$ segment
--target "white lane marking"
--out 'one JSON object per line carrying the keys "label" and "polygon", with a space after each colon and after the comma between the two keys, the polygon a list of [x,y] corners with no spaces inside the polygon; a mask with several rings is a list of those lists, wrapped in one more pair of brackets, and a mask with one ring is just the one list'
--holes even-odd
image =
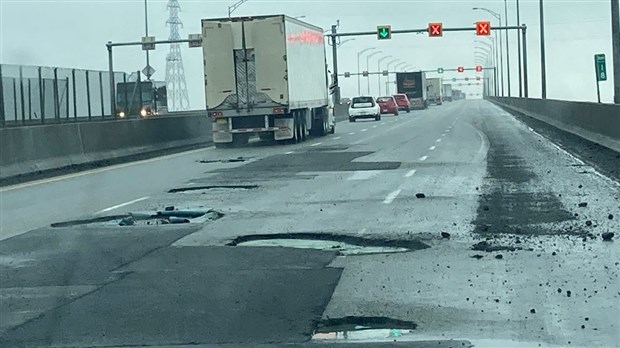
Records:
{"label": "white lane marking", "polygon": [[287,154],[288,155],[293,153],[293,151],[289,151],[284,154]]}
{"label": "white lane marking", "polygon": [[146,196],[134,200],[123,203],[116,205],[110,207],[99,211],[95,213],[96,215],[100,214],[123,207],[142,201],[147,199],[151,197],[147,196]]}
{"label": "white lane marking", "polygon": [[414,169],[412,170],[411,170],[405,174],[405,177],[409,177],[413,176],[416,172],[416,170]]}
{"label": "white lane marking", "polygon": [[446,133],[442,133],[442,137],[446,136]]}
{"label": "white lane marking", "polygon": [[437,144],[438,143],[442,141],[442,139],[436,139]]}
{"label": "white lane marking", "polygon": [[323,144],[322,142],[319,142],[311,145],[309,145],[313,147],[316,146]]}
{"label": "white lane marking", "polygon": [[383,122],[379,125],[385,125],[387,123]]}
{"label": "white lane marking", "polygon": [[361,132],[365,132],[369,129],[364,128],[366,129],[362,129]]}
{"label": "white lane marking", "polygon": [[431,151],[435,150],[436,148],[436,146],[432,146],[428,149]]}
{"label": "white lane marking", "polygon": [[373,125],[372,128],[377,128],[377,126],[375,125]]}
{"label": "white lane marking", "polygon": [[450,128],[449,128],[445,130],[446,133],[450,132]]}
{"label": "white lane marking", "polygon": [[401,193],[401,189],[397,189],[386,196],[385,200],[383,202],[384,204],[388,204],[392,203],[397,196]]}
{"label": "white lane marking", "polygon": [[334,140],[338,140],[342,138],[339,136],[334,138],[332,139]]}
{"label": "white lane marking", "polygon": [[201,149],[197,149],[179,153],[133,162],[109,166],[107,167],[60,176],[47,179],[43,179],[1,188],[0,187],[0,192],[5,192],[39,185],[84,176],[133,166],[143,164],[189,155],[216,148],[212,146]]}
{"label": "white lane marking", "polygon": [[423,161],[424,161],[429,157],[427,156],[423,156],[418,160]]}
{"label": "white lane marking", "polygon": [[351,135],[354,135],[356,133],[354,132],[351,132],[347,134]]}
{"label": "white lane marking", "polygon": [[346,180],[364,180],[369,179],[377,175],[383,171],[380,170],[375,170],[371,171],[355,171],[353,175],[352,175]]}

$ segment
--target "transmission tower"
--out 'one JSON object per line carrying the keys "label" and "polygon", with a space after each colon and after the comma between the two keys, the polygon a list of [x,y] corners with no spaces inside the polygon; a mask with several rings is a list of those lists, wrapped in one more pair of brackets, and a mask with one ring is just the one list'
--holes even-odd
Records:
{"label": "transmission tower", "polygon": [[[179,43],[171,43],[170,50],[166,58],[166,77],[168,108],[170,111],[189,110],[189,101],[180,45]],[[182,27],[182,23],[178,16],[180,10],[180,6],[178,0],[169,0],[167,5],[170,15],[166,23],[170,28],[169,40],[177,40],[181,39],[179,32],[179,27]]]}

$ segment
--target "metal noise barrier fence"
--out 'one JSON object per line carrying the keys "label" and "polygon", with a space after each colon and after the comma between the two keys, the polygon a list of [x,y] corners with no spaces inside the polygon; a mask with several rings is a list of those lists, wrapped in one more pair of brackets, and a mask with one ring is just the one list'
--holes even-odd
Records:
{"label": "metal noise barrier fence", "polygon": [[[94,119],[111,118],[115,110],[110,110],[109,72],[99,71],[63,68],[28,66],[1,64],[0,69],[0,126],[8,126],[29,125],[51,123],[60,123],[70,121],[82,121]],[[115,79],[120,82],[127,78],[125,73],[114,73]]]}

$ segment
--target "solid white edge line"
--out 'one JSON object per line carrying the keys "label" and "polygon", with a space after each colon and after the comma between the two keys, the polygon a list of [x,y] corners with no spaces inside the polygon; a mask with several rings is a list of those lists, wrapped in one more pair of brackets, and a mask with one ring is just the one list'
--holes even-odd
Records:
{"label": "solid white edge line", "polygon": [[309,145],[313,147],[316,146],[323,144],[322,142],[319,142],[311,145]]}
{"label": "solid white edge line", "polygon": [[211,146],[210,147],[192,150],[174,154],[157,157],[138,161],[119,164],[100,168],[71,174],[33,181],[6,187],[0,188],[0,192],[5,192],[53,182],[99,173],[147,163],[179,157],[213,149],[216,147]]}
{"label": "solid white edge line", "polygon": [[416,172],[416,169],[412,169],[414,170],[411,170],[405,174],[405,177],[409,177],[413,176]]}
{"label": "solid white edge line", "polygon": [[101,214],[107,212],[136,203],[147,199],[151,197],[147,196],[146,196],[134,200],[123,203],[106,208],[95,213],[95,215]]}
{"label": "solid white edge line", "polygon": [[338,140],[342,138],[339,136],[334,138],[332,139],[334,140]]}
{"label": "solid white edge line", "polygon": [[287,154],[288,155],[293,153],[293,151],[289,151],[284,154]]}
{"label": "solid white edge line", "polygon": [[352,132],[348,133],[348,135],[354,135],[355,133],[356,132]]}
{"label": "solid white edge line", "polygon": [[423,156],[418,160],[423,161],[424,161],[429,157],[427,156]]}
{"label": "solid white edge line", "polygon": [[401,190],[402,189],[397,189],[386,196],[385,200],[383,202],[384,204],[388,204],[392,203],[395,198],[400,194]]}

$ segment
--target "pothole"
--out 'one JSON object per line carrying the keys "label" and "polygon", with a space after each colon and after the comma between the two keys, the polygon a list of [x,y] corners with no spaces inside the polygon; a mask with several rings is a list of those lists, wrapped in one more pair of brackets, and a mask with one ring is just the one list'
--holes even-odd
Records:
{"label": "pothole", "polygon": [[322,250],[338,251],[342,255],[355,255],[385,253],[394,253],[414,251],[429,248],[429,246],[416,239],[409,240],[393,239],[373,239],[354,236],[343,235],[328,233],[284,233],[280,234],[268,234],[248,235],[237,237],[226,245],[233,246],[270,247],[281,247]]}
{"label": "pothole", "polygon": [[222,218],[224,214],[215,210],[171,210],[173,209],[154,212],[136,212],[120,215],[115,215],[86,219],[68,221],[51,224],[51,227],[91,226],[111,227],[116,226],[151,226],[175,224],[203,223],[208,221],[212,221]]}
{"label": "pothole", "polygon": [[415,330],[417,326],[414,322],[382,317],[355,317],[351,316],[349,317],[324,319],[319,322],[312,336],[312,340],[367,340],[371,341],[383,339],[401,337],[410,334]]}
{"label": "pothole", "polygon": [[520,247],[507,246],[499,245],[494,245],[486,241],[481,241],[481,242],[474,244],[471,249],[477,251],[493,252],[500,251],[511,251],[522,250],[522,248]]}
{"label": "pothole", "polygon": [[259,187],[258,185],[204,185],[200,186],[195,186],[179,188],[170,189],[167,193],[178,193],[189,192],[202,191],[222,189],[225,190],[248,190],[255,189]]}
{"label": "pothole", "polygon": [[231,159],[211,160],[203,160],[197,161],[200,163],[231,163],[244,162],[248,160],[247,158],[242,157],[238,157],[236,158]]}

